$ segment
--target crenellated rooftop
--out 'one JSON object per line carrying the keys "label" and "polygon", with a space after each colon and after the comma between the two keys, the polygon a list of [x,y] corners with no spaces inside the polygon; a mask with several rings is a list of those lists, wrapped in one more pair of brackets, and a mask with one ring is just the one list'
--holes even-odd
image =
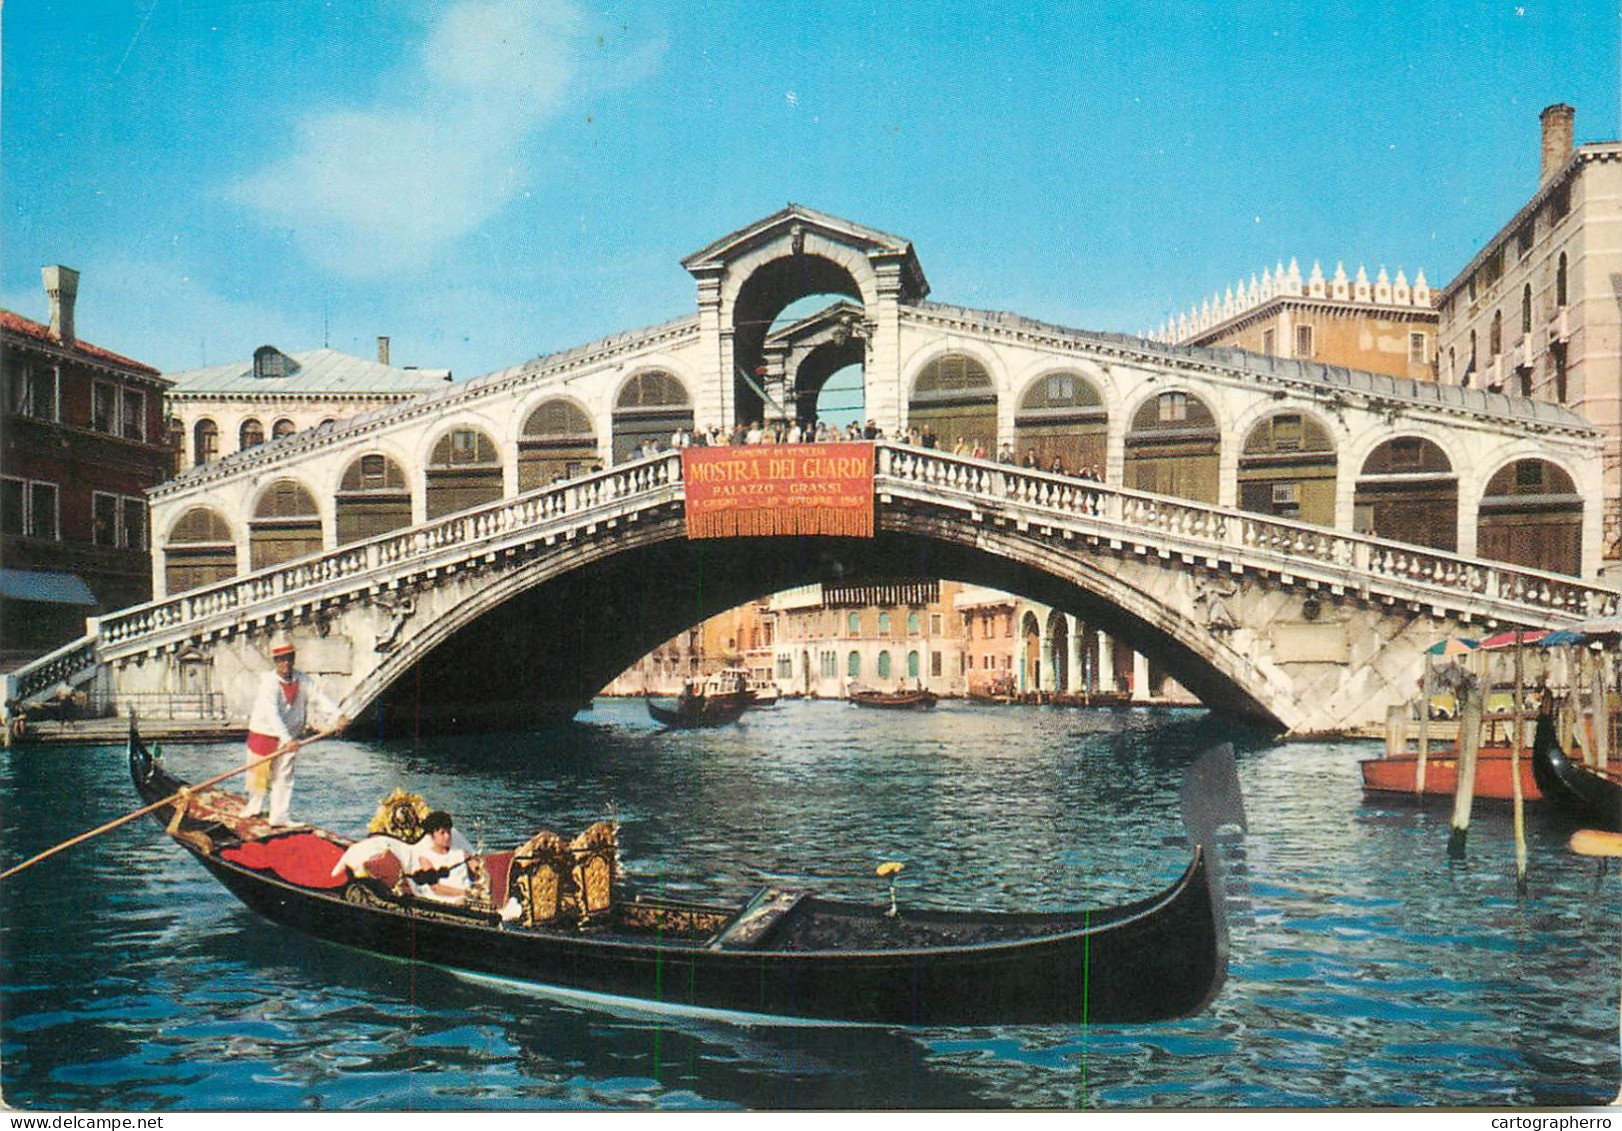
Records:
{"label": "crenellated rooftop", "polygon": [[1337,262],[1334,275],[1326,278],[1318,261],[1314,261],[1310,274],[1304,280],[1296,259],[1292,258],[1287,268],[1280,261],[1272,268],[1240,281],[1145,336],[1167,344],[1184,344],[1248,315],[1278,299],[1295,299],[1380,308],[1432,309],[1432,293],[1422,268],[1411,284],[1400,266],[1393,280],[1383,264],[1371,283],[1364,265],[1359,265],[1355,277],[1348,277],[1343,260]]}

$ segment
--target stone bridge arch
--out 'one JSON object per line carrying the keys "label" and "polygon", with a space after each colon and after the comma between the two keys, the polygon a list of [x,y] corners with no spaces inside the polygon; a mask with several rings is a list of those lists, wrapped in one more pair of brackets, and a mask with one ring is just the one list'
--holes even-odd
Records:
{"label": "stone bridge arch", "polygon": [[[1284,730],[1296,721],[1285,703],[1293,681],[1236,646],[1232,632],[1212,632],[1205,588],[1185,582],[1179,563],[1078,552],[1041,534],[1012,527],[991,531],[967,518],[944,518],[930,508],[897,502],[881,517],[882,529],[873,540],[828,538],[687,540],[681,513],[674,512],[511,568],[470,572],[465,584],[448,583],[410,597],[415,607],[391,648],[352,686],[345,703],[391,732],[534,723],[585,707],[595,692],[657,645],[719,611],[809,582],[892,577],[898,561],[924,574],[1000,588],[1069,615],[1145,654],[1215,710]],[[1048,626],[1040,624],[1040,688],[1053,690]],[[1256,616],[1235,589],[1223,614],[1237,621]],[[1024,663],[1023,618],[1016,618],[1016,664]],[[1291,615],[1299,603],[1274,602],[1270,612]],[[376,621],[376,611],[361,609],[351,615]],[[375,629],[350,635],[371,639]]]}

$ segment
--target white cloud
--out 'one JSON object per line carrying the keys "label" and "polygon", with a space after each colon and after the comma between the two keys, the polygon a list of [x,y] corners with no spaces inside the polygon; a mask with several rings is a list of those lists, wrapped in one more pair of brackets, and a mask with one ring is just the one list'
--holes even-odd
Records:
{"label": "white cloud", "polygon": [[231,198],[248,206],[266,225],[291,231],[304,255],[332,270],[349,276],[374,277],[424,264],[437,249],[477,229],[527,187],[525,143],[559,114],[579,77],[588,27],[566,1],[517,5],[506,0],[463,0],[443,10],[430,28],[413,67],[404,68],[370,107],[311,112],[298,124],[292,152],[233,185]]}

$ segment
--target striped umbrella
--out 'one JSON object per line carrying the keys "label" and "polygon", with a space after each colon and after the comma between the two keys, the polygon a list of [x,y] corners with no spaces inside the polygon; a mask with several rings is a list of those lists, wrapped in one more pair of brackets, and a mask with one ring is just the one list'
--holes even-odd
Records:
{"label": "striped umbrella", "polygon": [[1426,649],[1427,654],[1448,657],[1468,654],[1479,647],[1478,642],[1472,639],[1459,637],[1454,639],[1450,637],[1436,643]]}

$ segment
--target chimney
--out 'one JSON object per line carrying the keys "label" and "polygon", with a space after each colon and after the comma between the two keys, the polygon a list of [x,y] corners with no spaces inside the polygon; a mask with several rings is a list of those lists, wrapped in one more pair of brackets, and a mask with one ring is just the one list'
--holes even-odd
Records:
{"label": "chimney", "polygon": [[386,365],[390,365],[390,337],[381,335],[377,337],[377,359],[380,364]]}
{"label": "chimney", "polygon": [[1571,153],[1573,145],[1575,109],[1569,105],[1561,103],[1549,106],[1539,115],[1542,126],[1542,140],[1540,184],[1547,180],[1561,168]]}
{"label": "chimney", "polygon": [[71,345],[75,342],[74,311],[79,275],[79,271],[60,265],[42,267],[42,277],[50,308],[50,335],[58,342],[65,345]]}

